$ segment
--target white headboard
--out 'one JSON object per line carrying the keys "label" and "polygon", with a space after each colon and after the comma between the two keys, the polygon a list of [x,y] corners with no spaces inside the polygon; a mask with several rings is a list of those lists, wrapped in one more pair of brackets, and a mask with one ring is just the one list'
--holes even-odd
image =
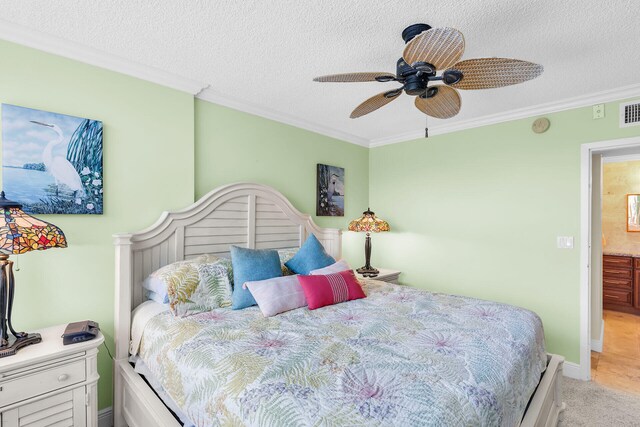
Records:
{"label": "white headboard", "polygon": [[238,183],[223,186],[213,190],[188,208],[177,212],[164,212],[153,226],[136,233],[115,235],[116,255],[116,292],[115,299],[116,359],[128,357],[131,310],[144,301],[144,295],[141,283],[150,273],[167,264],[206,253],[229,257],[229,245],[235,245],[253,248],[286,248],[299,247],[311,233],[317,237],[330,255],[337,259],[341,256],[341,230],[318,227],[309,216],[300,212],[280,193],[271,187],[250,183]]}

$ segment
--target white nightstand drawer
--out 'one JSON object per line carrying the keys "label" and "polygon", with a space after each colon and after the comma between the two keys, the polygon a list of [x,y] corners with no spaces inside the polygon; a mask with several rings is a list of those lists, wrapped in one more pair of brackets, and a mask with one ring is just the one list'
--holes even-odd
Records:
{"label": "white nightstand drawer", "polygon": [[84,381],[86,378],[85,359],[58,366],[31,374],[18,377],[4,382],[0,382],[0,406],[5,406],[38,395]]}

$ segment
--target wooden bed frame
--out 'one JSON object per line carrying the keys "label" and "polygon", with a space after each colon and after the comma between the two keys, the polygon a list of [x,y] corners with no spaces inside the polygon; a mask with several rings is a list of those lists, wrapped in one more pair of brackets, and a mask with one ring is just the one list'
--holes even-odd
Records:
{"label": "wooden bed frame", "polygon": [[[299,247],[311,233],[317,237],[331,256],[341,258],[341,230],[321,228],[314,224],[310,216],[300,212],[280,193],[274,189],[260,184],[238,183],[217,188],[186,209],[172,213],[164,212],[154,225],[137,233],[115,235],[116,257],[115,310],[114,411],[114,427],[149,427],[176,427],[181,425],[142,377],[136,373],[128,361],[132,310],[145,300],[141,283],[150,273],[167,264],[207,253],[229,257],[229,246],[234,244],[251,248],[284,248]],[[555,426],[564,407],[561,398],[561,386],[563,357],[549,354],[547,370],[542,377],[521,424],[526,427]]]}

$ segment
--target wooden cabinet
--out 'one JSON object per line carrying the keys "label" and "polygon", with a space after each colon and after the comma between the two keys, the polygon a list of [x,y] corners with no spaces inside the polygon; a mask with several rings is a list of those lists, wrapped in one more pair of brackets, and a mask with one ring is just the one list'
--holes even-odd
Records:
{"label": "wooden cabinet", "polygon": [[627,312],[640,315],[640,258],[635,258],[630,256],[614,255],[603,255],[603,307],[607,309]]}
{"label": "wooden cabinet", "polygon": [[61,337],[65,324],[39,331],[43,342],[23,348],[15,355],[0,359],[0,427],[43,427],[52,426],[97,427],[97,391],[96,384],[99,377],[97,371],[97,348],[103,341],[102,334],[93,340],[82,343],[64,346]]}

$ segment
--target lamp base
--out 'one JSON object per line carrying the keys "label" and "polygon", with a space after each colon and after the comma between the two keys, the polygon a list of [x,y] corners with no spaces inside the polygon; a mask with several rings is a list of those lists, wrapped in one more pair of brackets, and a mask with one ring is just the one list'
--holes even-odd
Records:
{"label": "lamp base", "polygon": [[366,277],[375,277],[379,274],[379,270],[370,266],[364,266],[362,267],[357,269],[356,272]]}
{"label": "lamp base", "polygon": [[40,333],[30,333],[23,337],[18,338],[10,337],[9,342],[6,346],[0,346],[0,358],[2,358],[15,355],[20,349],[26,346],[33,344],[40,343],[42,340]]}

